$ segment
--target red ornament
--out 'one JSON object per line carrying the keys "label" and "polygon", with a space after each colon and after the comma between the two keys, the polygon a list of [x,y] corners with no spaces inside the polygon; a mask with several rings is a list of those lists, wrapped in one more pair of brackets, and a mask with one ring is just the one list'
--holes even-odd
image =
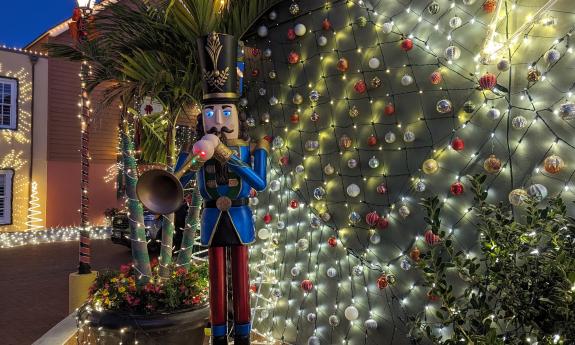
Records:
{"label": "red ornament", "polygon": [[250,286],[250,290],[254,293],[256,293],[258,289],[257,285],[255,284],[251,284]]}
{"label": "red ornament", "polygon": [[389,284],[387,277],[385,274],[382,274],[377,280],[377,285],[379,289],[385,289]]}
{"label": "red ornament", "polygon": [[298,53],[293,51],[291,51],[288,56],[288,62],[291,64],[295,64],[299,62],[300,61],[300,57]]}
{"label": "red ornament", "polygon": [[252,56],[256,57],[260,55],[261,51],[259,48],[252,48],[251,51]]}
{"label": "red ornament", "polygon": [[292,209],[296,209],[299,205],[299,204],[298,200],[294,199],[293,198],[290,202],[290,206]]}
{"label": "red ornament", "polygon": [[496,0],[487,0],[483,3],[482,7],[485,13],[491,13],[495,10],[497,2]]}
{"label": "red ornament", "polygon": [[375,211],[371,211],[373,212],[369,212],[365,217],[365,220],[367,224],[371,227],[373,227],[377,225],[378,221],[380,218],[379,214]]}
{"label": "red ornament", "polygon": [[418,262],[420,259],[420,251],[416,245],[415,248],[414,246],[410,252],[410,258],[414,261]]}
{"label": "red ornament", "polygon": [[295,30],[293,28],[289,28],[287,32],[287,36],[288,40],[292,41],[295,40],[296,36]]}
{"label": "red ornament", "polygon": [[297,124],[299,121],[299,114],[296,112],[294,112],[290,117],[290,122],[294,124]]}
{"label": "red ornament", "polygon": [[333,237],[329,237],[327,242],[329,246],[333,248],[337,246],[337,238],[332,236]]}
{"label": "red ornament", "polygon": [[377,192],[380,194],[385,194],[387,192],[387,188],[385,184],[383,183],[382,183],[377,186]]}
{"label": "red ornament", "polygon": [[338,71],[342,72],[346,72],[347,71],[349,67],[349,63],[347,59],[343,57],[339,59],[337,63],[337,67]]}
{"label": "red ornament", "polygon": [[254,78],[259,76],[260,70],[258,68],[254,68],[251,73],[252,77],[254,77]]}
{"label": "red ornament", "polygon": [[310,292],[313,288],[313,284],[311,280],[307,279],[302,281],[300,287],[306,292]]}
{"label": "red ornament", "polygon": [[424,237],[425,235],[425,240],[428,245],[435,245],[440,242],[440,238],[438,235],[434,234],[432,230],[430,229],[426,231]]}
{"label": "red ornament", "polygon": [[380,217],[377,223],[377,227],[382,230],[387,229],[389,225],[389,223],[388,219],[384,217]]}
{"label": "red ornament", "polygon": [[440,72],[438,71],[434,71],[430,76],[430,80],[433,85],[436,85],[442,82],[442,76]]}
{"label": "red ornament", "polygon": [[392,116],[395,112],[395,108],[393,103],[387,103],[384,108],[384,111],[385,115]]}
{"label": "red ornament", "polygon": [[367,86],[364,80],[360,80],[356,82],[354,86],[354,89],[356,92],[361,94],[366,92],[367,88]]}
{"label": "red ornament", "polygon": [[450,187],[450,191],[452,195],[456,196],[461,195],[464,191],[464,187],[462,183],[458,181],[456,182],[454,182]]}
{"label": "red ornament", "polygon": [[270,213],[266,213],[263,218],[263,220],[265,224],[269,224],[272,220],[272,217]]}
{"label": "red ornament", "polygon": [[289,163],[289,157],[287,156],[282,156],[281,158],[280,156],[279,162],[281,166],[287,166]]}
{"label": "red ornament", "polygon": [[369,136],[367,142],[369,146],[376,146],[377,144],[377,137],[373,134]]}
{"label": "red ornament", "polygon": [[487,90],[492,90],[495,86],[497,83],[497,76],[489,72],[485,74],[479,79],[479,84],[482,89]]}
{"label": "red ornament", "polygon": [[328,18],[325,18],[322,22],[322,29],[326,31],[330,30],[332,27],[332,25]]}
{"label": "red ornament", "polygon": [[401,49],[407,52],[413,48],[413,41],[411,39],[407,38],[408,39],[404,39],[401,43]]}
{"label": "red ornament", "polygon": [[464,142],[461,138],[457,137],[452,141],[451,146],[455,151],[460,151],[464,149]]}
{"label": "red ornament", "polygon": [[439,300],[439,296],[434,294],[432,290],[430,290],[427,294],[428,300],[432,302],[435,302]]}
{"label": "red ornament", "polygon": [[257,196],[257,191],[253,188],[251,188],[250,191],[249,196],[252,198]]}

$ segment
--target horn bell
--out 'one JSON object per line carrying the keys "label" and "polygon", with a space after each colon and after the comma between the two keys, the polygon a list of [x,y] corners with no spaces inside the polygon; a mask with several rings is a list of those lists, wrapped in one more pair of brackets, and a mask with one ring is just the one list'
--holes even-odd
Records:
{"label": "horn bell", "polygon": [[159,169],[153,169],[146,172],[139,177],[136,187],[136,193],[138,198],[146,208],[155,213],[160,214],[168,214],[174,212],[179,209],[183,202],[183,188],[177,177],[167,171]]}

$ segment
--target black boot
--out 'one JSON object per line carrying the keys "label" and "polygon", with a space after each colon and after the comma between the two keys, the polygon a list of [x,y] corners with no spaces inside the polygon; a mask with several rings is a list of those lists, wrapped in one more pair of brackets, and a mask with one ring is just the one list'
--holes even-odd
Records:
{"label": "black boot", "polygon": [[212,336],[212,338],[211,345],[228,345],[228,341],[227,336]]}
{"label": "black boot", "polygon": [[248,334],[249,335],[235,336],[234,337],[234,345],[250,345],[250,335]]}

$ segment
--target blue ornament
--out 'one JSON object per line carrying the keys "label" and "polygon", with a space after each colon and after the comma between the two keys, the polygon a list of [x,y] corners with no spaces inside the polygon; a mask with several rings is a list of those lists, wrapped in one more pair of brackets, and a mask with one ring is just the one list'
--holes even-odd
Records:
{"label": "blue ornament", "polygon": [[441,99],[443,100],[438,101],[436,105],[436,111],[442,114],[448,113],[452,111],[452,105],[450,101],[446,99]]}
{"label": "blue ornament", "polygon": [[317,102],[319,100],[320,94],[317,90],[312,90],[309,95],[309,97],[310,101],[315,102]]}
{"label": "blue ornament", "polygon": [[326,193],[325,189],[322,187],[316,187],[313,192],[314,197],[318,200],[322,200],[325,197]]}
{"label": "blue ornament", "polygon": [[360,222],[362,218],[360,214],[354,211],[352,211],[349,215],[349,217],[348,217],[351,224],[356,224]]}

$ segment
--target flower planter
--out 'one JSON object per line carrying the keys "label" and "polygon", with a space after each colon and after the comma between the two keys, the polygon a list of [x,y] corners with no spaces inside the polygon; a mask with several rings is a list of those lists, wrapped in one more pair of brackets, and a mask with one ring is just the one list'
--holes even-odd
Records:
{"label": "flower planter", "polygon": [[174,312],[148,315],[131,315],[113,311],[97,311],[85,306],[78,310],[78,319],[79,325],[78,340],[82,343],[88,342],[102,345],[115,344],[135,344],[144,345],[161,344],[165,345],[188,344],[203,344],[204,338],[204,331],[209,315],[209,308],[205,307]]}

